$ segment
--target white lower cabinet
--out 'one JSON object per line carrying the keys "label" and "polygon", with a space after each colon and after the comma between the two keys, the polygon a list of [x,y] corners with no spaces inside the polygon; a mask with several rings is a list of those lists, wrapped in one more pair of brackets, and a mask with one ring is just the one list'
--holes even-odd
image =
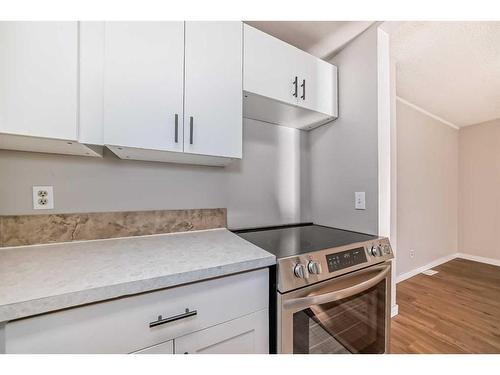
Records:
{"label": "white lower cabinet", "polygon": [[227,322],[175,339],[175,354],[265,354],[269,352],[268,335],[268,311],[267,309]]}
{"label": "white lower cabinet", "polygon": [[133,354],[174,354],[174,340],[169,340],[169,341],[140,350],[132,353]]}
{"label": "white lower cabinet", "polygon": [[32,354],[41,353],[170,353],[174,351],[172,346],[183,352],[268,352],[268,323],[267,319],[269,279],[268,269],[261,269],[213,279],[63,310],[9,322],[5,326],[3,341],[0,333],[0,352]]}
{"label": "white lower cabinet", "polygon": [[269,352],[268,319],[268,310],[266,309],[226,322],[156,345],[137,351],[131,354],[245,354],[265,354]]}

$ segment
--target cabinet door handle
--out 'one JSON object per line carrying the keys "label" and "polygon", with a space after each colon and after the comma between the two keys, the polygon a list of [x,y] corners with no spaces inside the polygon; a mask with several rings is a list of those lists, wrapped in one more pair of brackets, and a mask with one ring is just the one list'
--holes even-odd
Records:
{"label": "cabinet door handle", "polygon": [[157,320],[149,323],[150,328],[168,323],[187,318],[193,316],[197,315],[197,310],[193,310],[191,311],[190,312],[188,308],[186,308],[184,313],[172,316],[167,318],[163,318],[162,315],[159,315]]}
{"label": "cabinet door handle", "polygon": [[175,114],[175,143],[178,143],[178,114]]}
{"label": "cabinet door handle", "polygon": [[193,138],[194,134],[192,133],[194,133],[193,128],[194,127],[193,124],[193,116],[190,116],[190,144],[193,144]]}
{"label": "cabinet door handle", "polygon": [[303,81],[301,85],[302,90],[302,94],[301,99],[305,100],[306,94],[306,82],[304,78]]}
{"label": "cabinet door handle", "polygon": [[294,87],[294,91],[293,96],[296,97],[297,97],[298,93],[298,78],[296,75],[295,78],[293,82]]}

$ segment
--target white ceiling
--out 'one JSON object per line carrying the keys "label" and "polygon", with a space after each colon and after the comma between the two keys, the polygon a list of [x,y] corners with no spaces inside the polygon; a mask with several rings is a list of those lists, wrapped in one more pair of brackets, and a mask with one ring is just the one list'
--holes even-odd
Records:
{"label": "white ceiling", "polygon": [[244,21],[248,24],[275,37],[323,59],[328,59],[337,52],[346,44],[375,22],[353,21]]}
{"label": "white ceiling", "polygon": [[500,118],[500,22],[403,22],[391,35],[391,49],[396,60],[397,72],[397,95],[406,100],[459,127],[475,124],[493,119]]}

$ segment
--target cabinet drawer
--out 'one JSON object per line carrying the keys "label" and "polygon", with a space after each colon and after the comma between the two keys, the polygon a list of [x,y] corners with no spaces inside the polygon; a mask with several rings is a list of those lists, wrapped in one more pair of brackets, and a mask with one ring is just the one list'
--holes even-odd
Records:
{"label": "cabinet drawer", "polygon": [[137,351],[130,354],[174,354],[174,340],[169,340],[169,341],[147,348]]}
{"label": "cabinet drawer", "polygon": [[[268,309],[268,269],[262,269],[253,271],[133,296],[56,312],[7,323],[5,333],[6,353],[130,353],[181,336],[264,309]],[[150,328],[150,322],[157,321],[160,314],[163,319],[185,313],[185,309],[196,310],[197,314]]]}
{"label": "cabinet drawer", "polygon": [[269,310],[265,309],[197,332],[175,339],[175,354],[269,354],[269,346],[268,311]]}

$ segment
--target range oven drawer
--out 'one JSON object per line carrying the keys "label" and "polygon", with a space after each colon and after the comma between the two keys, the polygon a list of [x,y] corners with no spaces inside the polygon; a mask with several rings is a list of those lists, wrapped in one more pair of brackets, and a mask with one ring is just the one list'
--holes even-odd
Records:
{"label": "range oven drawer", "polygon": [[390,262],[386,262],[300,289],[283,294],[278,293],[278,352],[299,354],[370,353],[378,354],[387,353],[389,348],[391,267]]}

